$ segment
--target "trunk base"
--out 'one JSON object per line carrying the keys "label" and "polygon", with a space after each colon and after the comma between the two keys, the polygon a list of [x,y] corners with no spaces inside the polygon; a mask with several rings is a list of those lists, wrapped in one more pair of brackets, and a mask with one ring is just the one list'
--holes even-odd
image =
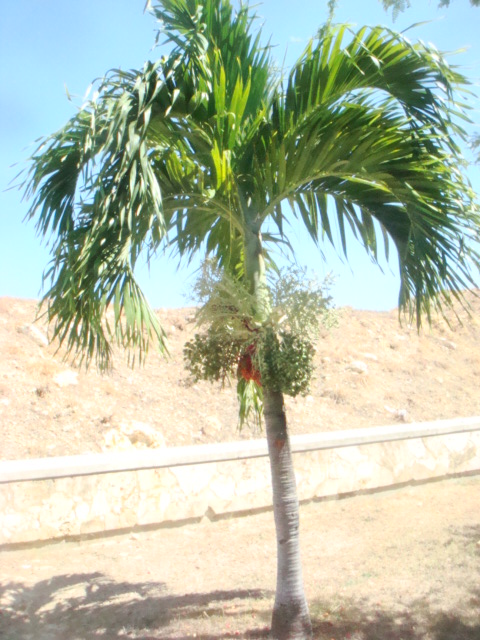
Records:
{"label": "trunk base", "polygon": [[288,604],[275,605],[272,618],[272,624],[270,636],[272,640],[309,640],[312,636],[312,628],[309,613],[304,598],[297,602],[289,600]]}

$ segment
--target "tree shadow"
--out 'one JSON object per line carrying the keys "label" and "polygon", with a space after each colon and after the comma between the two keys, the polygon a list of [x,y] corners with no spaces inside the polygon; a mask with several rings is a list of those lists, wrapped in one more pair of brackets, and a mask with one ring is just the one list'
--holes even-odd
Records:
{"label": "tree shadow", "polygon": [[480,555],[480,525],[469,525],[461,528],[455,529],[455,534],[459,536],[464,542],[466,549],[470,552],[476,555]]}
{"label": "tree shadow", "polygon": [[[178,621],[179,627],[188,626],[195,630],[195,621],[205,617],[234,617],[235,611],[231,606],[225,610],[225,605],[244,600],[257,600],[271,597],[270,593],[256,589],[250,590],[246,589],[177,595],[167,594],[166,584],[159,582],[137,583],[115,581],[100,573],[78,573],[58,576],[29,585],[19,582],[0,583],[0,639],[5,640],[62,640],[69,637],[73,638],[110,640],[135,638],[135,640],[169,640],[162,630]],[[219,634],[196,634],[197,640],[217,640],[227,637],[223,631]],[[264,636],[265,627],[260,633],[252,629],[248,636],[236,634],[236,637],[260,638]]]}
{"label": "tree shadow", "polygon": [[[228,638],[253,639],[268,638],[272,593],[258,589],[239,589],[177,595],[168,593],[165,583],[152,581],[139,583],[113,580],[101,573],[79,573],[58,576],[29,585],[19,582],[11,582],[0,585],[0,639],[7,640],[62,640],[69,638],[80,640],[185,640],[194,636],[199,640],[220,640]],[[468,594],[461,607],[447,611],[436,611],[426,599],[415,601],[390,610],[365,600],[314,601],[311,608],[315,640],[480,640],[480,588]]]}
{"label": "tree shadow", "polygon": [[462,603],[461,609],[440,612],[433,609],[427,600],[419,600],[392,611],[361,601],[335,602],[337,603],[316,601],[312,606],[312,614],[315,640],[480,640],[480,590],[471,593],[468,602]]}

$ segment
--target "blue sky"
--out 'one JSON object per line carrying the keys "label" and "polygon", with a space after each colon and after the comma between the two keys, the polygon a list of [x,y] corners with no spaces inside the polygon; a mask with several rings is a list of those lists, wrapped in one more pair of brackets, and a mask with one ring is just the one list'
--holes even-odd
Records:
{"label": "blue sky", "polygon": [[[0,296],[39,298],[42,273],[49,260],[48,250],[36,236],[33,226],[22,222],[28,207],[17,190],[5,190],[33,150],[35,140],[60,128],[75,111],[90,83],[111,68],[139,68],[147,58],[154,58],[161,54],[161,49],[152,52],[156,26],[152,16],[143,13],[144,0],[12,0],[3,4],[0,32]],[[411,0],[414,6],[392,22],[391,15],[384,11],[379,0],[340,0],[335,21],[356,24],[384,24],[402,30],[414,23],[430,21],[410,31],[410,38],[431,42],[442,51],[454,51],[467,46],[467,51],[451,58],[477,86],[480,75],[480,9],[473,9],[467,0],[453,0],[450,9],[437,9],[438,0]],[[322,277],[331,271],[337,277],[333,292],[336,305],[368,309],[387,310],[397,306],[398,280],[395,271],[395,259],[392,266],[384,265],[384,274],[366,258],[361,248],[350,252],[350,265],[345,265],[329,250],[324,261],[305,236],[293,229],[294,245],[297,249],[298,261]],[[264,22],[263,34],[271,37],[279,63],[291,64],[326,17],[326,0],[265,0],[255,9]],[[189,303],[188,294],[194,277],[192,268],[183,267],[177,271],[176,261],[161,256],[153,265],[150,273],[142,267],[137,275],[154,307],[179,307]],[[476,191],[480,191],[480,169],[474,166],[469,173]],[[480,112],[472,114],[480,131]],[[65,86],[75,99],[68,101]]]}

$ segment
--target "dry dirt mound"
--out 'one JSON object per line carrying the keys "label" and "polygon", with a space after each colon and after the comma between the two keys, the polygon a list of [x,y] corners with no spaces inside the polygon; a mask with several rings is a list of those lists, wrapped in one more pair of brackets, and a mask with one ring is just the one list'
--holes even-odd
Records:
{"label": "dry dirt mound", "polygon": [[[65,455],[101,451],[104,446],[171,446],[260,437],[259,433],[246,428],[240,433],[236,430],[237,412],[234,388],[220,389],[206,383],[191,385],[183,365],[183,345],[194,333],[192,309],[158,311],[170,342],[171,358],[167,361],[157,354],[150,355],[144,368],[129,369],[121,354],[115,359],[113,372],[109,375],[75,369],[63,361],[48,344],[46,326],[35,322],[36,302],[0,297],[0,459]],[[358,311],[347,308],[339,310],[338,326],[323,335],[317,346],[316,376],[309,397],[286,400],[292,434],[390,424],[395,420],[411,422],[480,414],[479,378],[480,374],[480,300],[472,299],[472,317],[460,324],[453,319],[450,326],[440,318],[419,334],[414,327],[399,325],[397,310],[386,313]]]}

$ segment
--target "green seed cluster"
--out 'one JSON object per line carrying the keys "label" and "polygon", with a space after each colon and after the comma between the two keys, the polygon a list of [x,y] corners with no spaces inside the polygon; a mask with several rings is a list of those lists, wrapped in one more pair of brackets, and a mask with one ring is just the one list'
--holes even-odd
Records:
{"label": "green seed cluster", "polygon": [[243,342],[235,338],[227,332],[220,333],[209,328],[206,332],[194,336],[193,340],[186,343],[183,354],[186,365],[195,382],[202,380],[213,382],[221,381],[223,383],[235,373],[238,362],[244,347]]}
{"label": "green seed cluster", "polygon": [[[314,371],[313,360],[315,351],[311,342],[293,333],[286,331],[275,332],[270,327],[255,336],[255,352],[252,358],[254,367],[260,371],[262,387],[292,396],[308,393],[310,382]],[[252,345],[236,339],[227,332],[217,332],[210,329],[202,334],[197,334],[185,345],[184,354],[186,365],[195,381],[204,380],[212,382],[223,381],[236,375],[238,364],[246,349]]]}
{"label": "green seed cluster", "polygon": [[258,362],[263,386],[273,391],[278,391],[291,396],[304,395],[308,392],[314,369],[313,360],[315,350],[311,342],[302,338],[291,332],[283,331],[276,333],[270,329],[264,335],[258,349]]}

